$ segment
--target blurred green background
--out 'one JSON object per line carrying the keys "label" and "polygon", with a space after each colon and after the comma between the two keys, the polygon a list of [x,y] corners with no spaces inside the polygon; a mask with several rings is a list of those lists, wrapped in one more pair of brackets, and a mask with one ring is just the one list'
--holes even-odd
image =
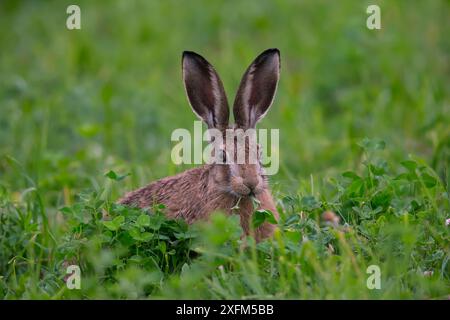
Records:
{"label": "blurred green background", "polygon": [[[365,137],[387,141],[385,156],[391,167],[412,153],[424,158],[448,185],[450,85],[449,55],[450,49],[449,1],[258,1],[110,1],[106,2],[76,1],[81,9],[81,30],[68,30],[66,8],[74,1],[1,1],[0,9],[0,183],[8,189],[18,191],[37,185],[45,194],[44,202],[54,208],[72,202],[75,195],[81,190],[98,186],[105,172],[112,169],[122,173],[133,173],[115,193],[118,197],[122,192],[184,169],[170,163],[171,132],[178,127],[192,129],[195,117],[188,105],[182,84],[180,63],[182,50],[193,50],[205,56],[218,69],[231,102],[244,70],[255,56],[266,48],[278,47],[282,55],[282,75],[275,103],[260,128],[280,128],[280,173],[271,179],[276,193],[295,192],[301,184],[310,184],[359,165],[362,151],[356,144]],[[378,4],[381,8],[382,30],[366,29],[366,9],[369,4]]]}
{"label": "blurred green background", "polygon": [[[131,298],[156,296],[174,298],[371,298],[448,298],[450,258],[448,231],[450,140],[450,1],[264,1],[75,1],[81,8],[81,30],[66,29],[67,8],[74,1],[20,1],[4,0],[0,2],[0,298]],[[192,130],[195,117],[188,104],[181,79],[181,51],[194,50],[207,58],[221,75],[230,103],[246,67],[262,50],[274,47],[280,48],[282,63],[281,79],[274,105],[259,127],[280,129],[280,172],[271,178],[272,188],[282,219],[276,239],[258,244],[257,252],[240,250],[239,234],[229,242],[231,231],[240,231],[237,220],[216,216],[200,230],[206,246],[198,248],[190,229],[167,220],[158,232],[148,227],[124,248],[119,240],[147,214],[109,205],[126,191],[187,168],[171,163],[171,132],[178,127]],[[80,292],[67,291],[64,282],[67,263],[81,264],[86,279]],[[379,264],[383,273],[383,291],[367,291],[365,268],[371,263]],[[366,7],[371,4],[380,5],[382,30],[366,29]],[[341,224],[330,226],[321,219],[323,211],[332,210],[342,219]],[[113,222],[103,220],[104,211],[111,215]],[[113,180],[128,173],[132,175],[119,182]],[[111,224],[123,222],[111,232]],[[151,289],[142,291],[148,279]],[[149,243],[138,237],[151,236]]]}

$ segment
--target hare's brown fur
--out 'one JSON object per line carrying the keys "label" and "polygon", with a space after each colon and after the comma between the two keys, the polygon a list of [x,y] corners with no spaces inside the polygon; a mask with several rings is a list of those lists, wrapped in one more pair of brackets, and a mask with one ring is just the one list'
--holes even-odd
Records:
{"label": "hare's brown fur", "polygon": [[[163,178],[135,191],[129,193],[119,200],[119,203],[130,206],[143,208],[162,203],[166,206],[166,213],[169,218],[183,218],[188,224],[203,219],[207,219],[210,214],[214,212],[219,211],[229,214],[238,214],[240,217],[240,222],[245,234],[250,234],[251,230],[251,220],[254,209],[252,200],[249,197],[241,198],[226,192],[215,184],[212,164],[199,167],[188,170],[174,176]],[[278,214],[270,192],[266,188],[256,196],[262,209],[270,210],[278,220]],[[256,229],[254,235],[257,241],[266,238],[272,234],[275,226],[269,223],[265,223]],[[237,205],[238,209],[231,209]]]}
{"label": "hare's brown fur", "polygon": [[[190,223],[200,219],[207,219],[212,212],[221,211],[227,214],[238,214],[245,235],[252,234],[251,222],[254,209],[252,196],[258,200],[260,209],[270,210],[278,221],[279,216],[268,185],[261,163],[242,163],[233,162],[225,164],[213,163],[189,170],[174,176],[164,178],[132,192],[119,200],[120,204],[143,208],[162,203],[166,206],[166,214],[171,218],[181,218]],[[233,107],[233,111],[236,124],[229,127],[229,108],[222,82],[213,67],[201,56],[192,52],[183,52],[183,75],[186,92],[193,111],[206,123],[209,129],[216,129],[223,135],[228,128],[232,131],[254,129],[258,121],[263,118],[272,103],[279,77],[279,50],[270,48],[257,57],[244,74]],[[266,222],[256,229],[253,234],[258,242],[271,235],[277,226]],[[231,148],[245,151],[247,160],[251,151],[245,143],[235,143]],[[227,154],[228,149],[223,149],[223,153]]]}

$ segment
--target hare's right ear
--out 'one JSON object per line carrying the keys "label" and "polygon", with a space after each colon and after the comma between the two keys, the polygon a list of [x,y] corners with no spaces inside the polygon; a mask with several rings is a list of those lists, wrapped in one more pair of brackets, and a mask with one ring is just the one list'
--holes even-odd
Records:
{"label": "hare's right ear", "polygon": [[218,75],[212,66],[208,61],[201,56],[193,52],[188,51],[184,51],[182,58],[183,79],[187,97],[194,112],[199,117],[207,124],[208,128],[216,128],[222,130],[227,129],[229,118],[229,110],[226,95],[221,81]]}
{"label": "hare's right ear", "polygon": [[278,49],[268,49],[259,55],[248,68],[242,79],[234,102],[233,111],[235,120],[237,127],[244,128],[255,128],[257,122],[263,118],[272,104],[276,90],[280,74],[280,53]]}

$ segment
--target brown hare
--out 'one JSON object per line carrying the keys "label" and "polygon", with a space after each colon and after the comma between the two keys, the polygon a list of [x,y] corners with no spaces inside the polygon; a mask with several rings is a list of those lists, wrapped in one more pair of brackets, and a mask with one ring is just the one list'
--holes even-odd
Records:
{"label": "brown hare", "polygon": [[[171,218],[181,218],[190,223],[200,219],[206,219],[213,211],[221,211],[227,214],[240,214],[240,223],[246,236],[251,234],[259,241],[272,235],[276,226],[266,222],[253,231],[251,226],[254,203],[258,203],[261,209],[270,210],[278,221],[279,216],[268,185],[267,177],[259,160],[260,153],[247,144],[234,139],[234,149],[245,150],[246,162],[239,164],[233,161],[208,164],[188,170],[174,176],[164,178],[129,193],[119,200],[120,204],[144,208],[160,202],[166,206],[166,214]],[[280,74],[280,54],[278,49],[268,49],[259,55],[247,69],[242,79],[234,103],[233,110],[235,125],[229,126],[229,107],[223,85],[214,68],[201,56],[193,52],[185,51],[182,56],[182,67],[184,84],[188,99],[194,112],[208,127],[217,129],[224,134],[229,131],[254,129],[256,125],[266,114],[274,98]],[[250,152],[257,152],[255,163],[248,162]],[[224,146],[222,157],[227,157],[228,153]],[[253,201],[252,197],[258,200]]]}

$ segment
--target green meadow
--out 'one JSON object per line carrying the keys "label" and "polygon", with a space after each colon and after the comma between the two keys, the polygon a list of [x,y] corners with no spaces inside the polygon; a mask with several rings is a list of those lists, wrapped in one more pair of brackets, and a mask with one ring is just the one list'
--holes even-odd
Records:
{"label": "green meadow", "polygon": [[[7,1],[0,1],[0,298],[7,299],[446,299],[450,297],[450,228],[445,221],[450,218],[450,36],[449,1],[267,1],[76,1],[81,9],[81,30],[66,29],[67,7],[74,1]],[[250,238],[242,240],[238,217],[214,213],[210,220],[188,226],[182,221],[166,219],[162,204],[142,210],[121,207],[114,202],[126,192],[193,166],[173,164],[171,133],[176,127],[192,130],[195,117],[187,102],[181,78],[181,55],[184,50],[196,51],[208,59],[220,74],[231,103],[246,67],[261,52],[274,46],[281,51],[281,76],[274,104],[258,128],[280,129],[279,172],[269,180],[281,219],[275,237],[257,244]],[[368,4],[377,4],[381,9],[381,30],[369,30],[366,26]],[[80,266],[81,289],[70,289],[66,284],[70,264]],[[379,283],[373,280],[373,267],[379,271]],[[255,226],[265,218],[255,214]]]}

